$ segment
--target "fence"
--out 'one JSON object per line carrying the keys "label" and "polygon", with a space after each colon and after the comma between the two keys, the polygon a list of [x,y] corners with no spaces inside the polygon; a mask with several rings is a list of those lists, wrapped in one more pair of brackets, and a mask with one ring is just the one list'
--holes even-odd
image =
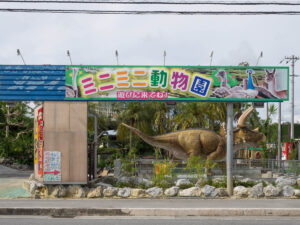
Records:
{"label": "fence", "polygon": [[[273,178],[273,173],[279,173],[300,175],[300,160],[283,160],[279,161],[274,159],[234,159],[232,167],[233,171],[233,175],[238,175],[246,177],[255,178],[261,178],[265,176],[264,178]],[[154,162],[163,162],[162,160],[144,159],[140,159],[135,162],[136,171],[136,175],[140,177],[151,178],[153,175]],[[182,177],[193,176],[193,171],[188,171],[184,170],[186,163],[185,161],[175,161],[177,165],[173,172]],[[224,163],[217,162],[216,167],[212,171],[212,175],[226,175],[226,164]],[[121,170],[121,165],[120,161],[114,165],[118,165],[118,168],[115,167],[115,172]],[[202,169],[205,170],[205,168]]]}

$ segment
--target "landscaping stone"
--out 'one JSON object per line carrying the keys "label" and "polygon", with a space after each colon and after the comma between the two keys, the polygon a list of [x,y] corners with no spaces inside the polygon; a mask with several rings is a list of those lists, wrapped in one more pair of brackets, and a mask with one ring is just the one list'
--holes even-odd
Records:
{"label": "landscaping stone", "polygon": [[300,197],[300,190],[299,189],[295,189],[294,191],[294,195],[297,197]]}
{"label": "landscaping stone", "polygon": [[264,178],[272,178],[273,176],[272,171],[267,171],[269,172],[263,173],[262,172],[261,177]]}
{"label": "landscaping stone", "polygon": [[179,191],[178,195],[182,197],[197,197],[201,196],[202,190],[201,192],[201,188],[197,187],[190,187],[192,188],[184,189]]}
{"label": "landscaping stone", "polygon": [[174,187],[169,188],[164,191],[164,194],[169,197],[172,197],[177,195],[179,191],[180,188],[176,186],[172,186]]}
{"label": "landscaping stone", "polygon": [[153,184],[153,182],[145,178],[137,177],[134,182],[136,185],[143,185],[148,188],[152,186]]}
{"label": "landscaping stone", "polygon": [[187,179],[178,179],[176,182],[176,186],[178,187],[182,185],[188,185],[192,183]]}
{"label": "landscaping stone", "polygon": [[144,197],[146,196],[146,191],[143,189],[133,188],[135,189],[131,189],[131,197],[137,197],[135,198]]}
{"label": "landscaping stone", "polygon": [[264,188],[262,183],[258,183],[260,184],[257,184],[251,188],[249,189],[248,193],[249,197],[253,198],[257,198],[265,196],[264,195],[263,188]]}
{"label": "landscaping stone", "polygon": [[205,197],[214,197],[218,194],[214,192],[216,191],[215,190],[216,188],[214,187],[209,185],[205,185],[202,189],[202,193],[203,193]]}
{"label": "landscaping stone", "polygon": [[218,197],[227,197],[228,196],[227,189],[225,188],[216,188],[214,192],[211,194]]}
{"label": "landscaping stone", "polygon": [[[30,180],[29,182],[28,180],[28,184],[25,184],[25,188],[29,193],[33,195],[33,193],[34,195],[36,191],[39,191],[39,189],[45,186],[43,184],[39,182],[34,180]],[[23,184],[23,188],[24,186],[25,181]]]}
{"label": "landscaping stone", "polygon": [[240,197],[248,197],[248,189],[246,187],[242,186],[238,186],[234,188],[233,192],[235,196]]}
{"label": "landscaping stone", "polygon": [[242,181],[240,182],[246,183],[250,182],[254,182],[256,181],[250,178],[245,178],[239,181]]}
{"label": "landscaping stone", "polygon": [[123,176],[117,181],[119,182],[127,184],[132,180],[130,177]]}
{"label": "landscaping stone", "polygon": [[29,181],[32,180],[36,179],[35,178],[34,173],[32,173],[29,178]]}
{"label": "landscaping stone", "polygon": [[45,188],[45,192],[47,192],[45,197],[47,197],[47,195],[51,197],[56,198],[66,197],[67,193],[67,191],[65,187],[61,185],[58,185],[54,187],[48,186],[50,187]]}
{"label": "landscaping stone", "polygon": [[300,186],[300,178],[297,178],[297,185]]}
{"label": "landscaping stone", "polygon": [[95,188],[91,188],[87,193],[87,198],[98,198],[103,196],[102,191],[103,187],[102,189],[102,186],[99,186]]}
{"label": "landscaping stone", "polygon": [[284,186],[282,190],[282,195],[285,197],[292,197],[294,194],[294,188],[288,185],[286,186]]}
{"label": "landscaping stone", "polygon": [[69,187],[68,185],[67,191],[67,195],[68,197],[77,198],[82,198],[86,197],[86,193],[84,189],[81,186],[77,185],[70,185]]}
{"label": "landscaping stone", "polygon": [[112,187],[108,187],[103,190],[103,195],[106,197],[111,197],[116,196],[118,192],[118,188]]}
{"label": "landscaping stone", "polygon": [[279,189],[275,187],[271,184],[270,184],[264,188],[263,191],[265,196],[268,197],[275,197],[279,195],[280,191]]}
{"label": "landscaping stone", "polygon": [[286,186],[287,185],[293,185],[297,183],[297,180],[293,178],[287,177],[278,177],[275,182],[277,186],[282,187]]}
{"label": "landscaping stone", "polygon": [[126,187],[127,188],[120,188],[118,191],[117,195],[120,197],[124,198],[128,198],[129,197],[131,193],[131,189]]}
{"label": "landscaping stone", "polygon": [[162,196],[163,192],[163,189],[158,187],[152,187],[154,188],[150,188],[146,190],[146,193],[150,195],[152,197],[158,197]]}
{"label": "landscaping stone", "polygon": [[112,186],[112,185],[107,183],[99,182],[95,184],[96,187],[101,186],[103,188],[113,187]]}

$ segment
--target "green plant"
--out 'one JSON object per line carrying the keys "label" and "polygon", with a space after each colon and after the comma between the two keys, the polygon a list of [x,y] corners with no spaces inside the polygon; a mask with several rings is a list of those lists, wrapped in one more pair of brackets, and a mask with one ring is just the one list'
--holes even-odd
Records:
{"label": "green plant", "polygon": [[198,180],[199,179],[204,176],[203,175],[205,172],[205,167],[208,173],[210,173],[210,170],[214,168],[216,165],[216,163],[208,160],[204,160],[200,157],[202,156],[192,156],[188,158],[187,163],[185,170],[187,170],[190,172],[195,172],[197,176]]}
{"label": "green plant", "polygon": [[131,159],[125,158],[123,159],[121,159],[122,166],[121,167],[123,173],[127,176],[134,176],[136,171],[136,161]]}
{"label": "green plant", "polygon": [[177,164],[172,161],[166,160],[162,161],[164,162],[155,162],[154,164],[154,168],[153,181],[154,185],[163,188],[167,188],[171,186],[172,186],[173,182],[173,177],[172,179],[173,171]]}

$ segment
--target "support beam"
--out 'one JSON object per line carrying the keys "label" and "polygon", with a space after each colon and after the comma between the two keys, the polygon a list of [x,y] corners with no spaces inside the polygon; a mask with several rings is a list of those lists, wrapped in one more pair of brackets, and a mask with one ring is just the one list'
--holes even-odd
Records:
{"label": "support beam", "polygon": [[281,163],[281,159],[282,155],[281,150],[281,102],[279,102],[278,105],[278,139],[277,143],[278,147],[278,168],[280,171]]}
{"label": "support beam", "polygon": [[227,181],[227,191],[230,197],[233,193],[233,187],[232,170],[233,152],[233,103],[227,103],[227,148],[226,163]]}

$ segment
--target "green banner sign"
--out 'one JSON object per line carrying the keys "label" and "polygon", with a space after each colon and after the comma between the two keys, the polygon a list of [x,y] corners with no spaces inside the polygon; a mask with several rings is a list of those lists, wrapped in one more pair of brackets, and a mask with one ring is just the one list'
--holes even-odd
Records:
{"label": "green banner sign", "polygon": [[288,100],[289,67],[237,67],[215,66],[211,67],[197,66],[87,66],[81,65],[79,66],[67,66],[66,73],[66,100],[107,100],[130,101],[138,100],[165,101],[221,101],[225,102],[238,101],[254,102],[255,101],[283,101]]}

